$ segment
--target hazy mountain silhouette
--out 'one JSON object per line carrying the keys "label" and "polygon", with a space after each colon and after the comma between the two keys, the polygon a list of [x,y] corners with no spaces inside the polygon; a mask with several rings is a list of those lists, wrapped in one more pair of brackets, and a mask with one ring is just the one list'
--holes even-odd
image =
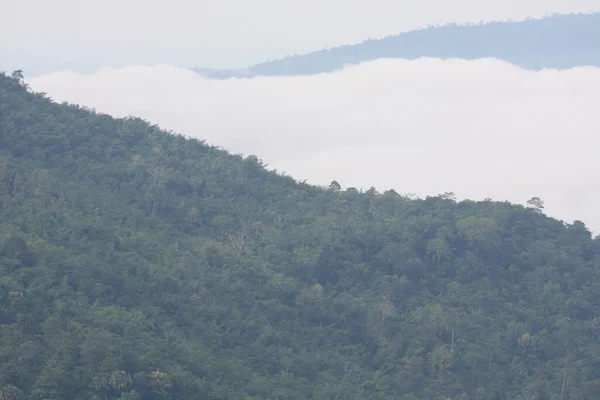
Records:
{"label": "hazy mountain silhouette", "polygon": [[227,70],[200,68],[193,68],[199,73],[208,77],[221,79],[235,77],[307,75],[330,72],[341,68],[345,65],[356,64],[382,58],[392,58],[415,59],[424,57],[473,59],[493,57],[533,70],[546,68],[565,69],[577,66],[600,65],[600,13],[554,15],[539,19],[530,19],[518,22],[496,22],[474,25],[470,24],[464,25],[453,24],[416,30],[380,39],[367,40],[359,44],[349,45],[317,51],[303,55],[294,55],[282,59],[260,63],[245,69]]}

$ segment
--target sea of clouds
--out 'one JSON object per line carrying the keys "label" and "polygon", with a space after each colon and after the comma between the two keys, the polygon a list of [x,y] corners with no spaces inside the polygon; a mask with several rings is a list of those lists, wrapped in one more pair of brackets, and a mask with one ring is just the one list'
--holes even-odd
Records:
{"label": "sea of clouds", "polygon": [[390,189],[422,197],[453,191],[458,198],[506,200],[522,204],[534,195],[545,201],[547,214],[567,222],[581,220],[596,233],[600,231],[600,175],[598,168],[600,149],[600,68],[583,67],[560,71],[555,70],[527,71],[495,59],[463,60],[420,59],[416,60],[382,60],[349,67],[335,73],[306,76],[219,80],[206,79],[188,70],[167,65],[105,68],[91,74],[54,73],[31,78],[27,81],[35,91],[47,92],[54,100],[81,104],[115,116],[139,116],[166,129],[205,140],[235,153],[255,154],[272,168],[310,183],[326,185],[336,179],[343,187]]}

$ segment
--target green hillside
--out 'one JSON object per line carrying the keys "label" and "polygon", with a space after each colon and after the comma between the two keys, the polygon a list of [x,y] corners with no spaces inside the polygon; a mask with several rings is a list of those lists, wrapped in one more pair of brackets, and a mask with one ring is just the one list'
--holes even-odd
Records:
{"label": "green hillside", "polygon": [[284,399],[515,400],[594,399],[600,391],[600,244],[579,221],[569,226],[543,215],[539,204],[526,208],[505,203],[454,201],[449,194],[415,201],[391,192],[341,190],[335,182],[328,188],[313,187],[267,170],[256,157],[234,156],[207,144],[168,133],[137,118],[117,119],[80,107],[54,103],[42,94],[30,93],[18,72],[12,77],[0,74],[0,381],[1,399],[223,399]]}

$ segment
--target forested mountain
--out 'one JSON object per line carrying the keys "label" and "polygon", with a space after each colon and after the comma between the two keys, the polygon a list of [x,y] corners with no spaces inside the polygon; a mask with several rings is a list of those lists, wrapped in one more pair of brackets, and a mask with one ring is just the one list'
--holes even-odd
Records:
{"label": "forested mountain", "polygon": [[600,391],[600,244],[580,221],[569,225],[543,215],[541,202],[535,198],[528,207],[490,201],[454,201],[451,195],[412,200],[390,192],[342,190],[334,181],[327,189],[308,185],[267,170],[256,157],[235,156],[199,141],[168,133],[137,118],[116,119],[82,107],[54,103],[44,95],[30,92],[18,71],[11,76],[0,74],[0,390],[2,399],[250,399],[551,400],[593,399]]}
{"label": "forested mountain", "polygon": [[203,75],[214,78],[247,77],[277,75],[307,75],[329,72],[340,69],[345,66],[383,58],[415,59],[424,57],[474,59],[492,57],[515,64],[527,69],[536,70],[546,68],[564,69],[579,66],[591,65],[600,66],[600,12],[591,14],[577,14],[555,15],[539,19],[530,19],[518,22],[496,22],[474,25],[460,25],[454,24],[417,30],[379,39],[369,40],[359,44],[342,46],[301,55],[290,56],[283,59],[261,63],[245,69],[233,70],[219,70],[199,68],[193,69]]}

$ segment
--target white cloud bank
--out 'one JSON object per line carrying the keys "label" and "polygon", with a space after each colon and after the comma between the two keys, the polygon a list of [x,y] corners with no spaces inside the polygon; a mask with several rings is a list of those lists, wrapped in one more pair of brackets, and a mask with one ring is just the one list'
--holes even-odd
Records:
{"label": "white cloud bank", "polygon": [[339,72],[314,76],[258,78],[247,80],[208,80],[186,70],[170,66],[107,68],[93,74],[53,73],[28,80],[34,90],[46,92],[55,100],[82,104],[115,116],[136,115],[174,131],[203,139],[236,153],[255,154],[271,167],[316,184],[328,184],[335,179],[345,186],[386,189],[426,196],[451,191],[459,198],[507,200],[521,204],[533,196],[543,198],[548,214],[565,221],[582,220],[595,232],[600,232],[600,176],[597,159],[600,154],[600,68],[588,67],[562,71],[550,70],[532,72],[492,59],[472,61],[458,60],[421,59],[413,61],[383,60],[351,67]]}

